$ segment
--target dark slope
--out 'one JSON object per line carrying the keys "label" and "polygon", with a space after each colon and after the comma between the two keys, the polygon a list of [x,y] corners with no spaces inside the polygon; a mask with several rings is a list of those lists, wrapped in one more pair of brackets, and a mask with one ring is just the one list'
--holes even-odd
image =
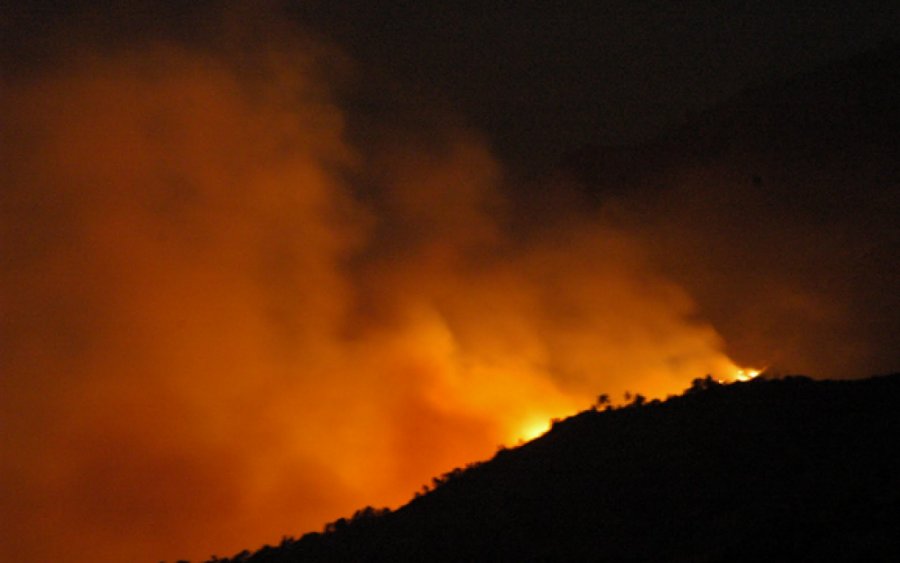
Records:
{"label": "dark slope", "polygon": [[900,561],[900,458],[894,457],[900,435],[900,378],[899,374],[857,381],[816,381],[801,377],[727,385],[697,385],[682,396],[667,401],[598,412],[585,412],[557,424],[548,434],[519,448],[499,452],[491,461],[454,474],[435,489],[391,514],[366,514],[330,525],[326,534],[313,534],[231,560],[258,563],[308,561],[567,561],[586,560],[641,561]]}

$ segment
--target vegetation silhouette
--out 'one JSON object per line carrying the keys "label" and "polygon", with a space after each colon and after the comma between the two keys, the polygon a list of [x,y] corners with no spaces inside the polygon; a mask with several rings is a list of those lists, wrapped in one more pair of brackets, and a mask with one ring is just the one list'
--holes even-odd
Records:
{"label": "vegetation silhouette", "polygon": [[433,480],[433,486],[396,511],[368,507],[299,539],[285,538],[280,545],[215,561],[234,563],[281,563],[313,561],[813,561],[899,561],[900,553],[900,457],[895,455],[900,429],[900,373],[855,381],[817,381],[799,375],[723,385],[710,377],[695,380],[683,395],[649,403],[636,394],[626,406],[592,409],[556,423],[546,435],[516,448],[499,450],[492,460],[453,470]]}

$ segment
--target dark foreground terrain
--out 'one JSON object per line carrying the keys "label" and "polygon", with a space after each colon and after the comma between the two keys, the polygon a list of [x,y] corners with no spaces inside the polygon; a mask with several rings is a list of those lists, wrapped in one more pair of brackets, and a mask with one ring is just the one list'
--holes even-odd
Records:
{"label": "dark foreground terrain", "polygon": [[253,553],[245,552],[226,561],[259,563],[317,561],[900,561],[900,456],[896,455],[900,430],[900,374],[855,381],[816,381],[800,376],[727,385],[699,379],[685,394],[668,400],[586,412],[557,423],[545,436],[517,448],[498,452],[492,460],[436,478],[434,489],[393,512],[365,509],[350,518],[327,525],[325,533],[312,533]]}

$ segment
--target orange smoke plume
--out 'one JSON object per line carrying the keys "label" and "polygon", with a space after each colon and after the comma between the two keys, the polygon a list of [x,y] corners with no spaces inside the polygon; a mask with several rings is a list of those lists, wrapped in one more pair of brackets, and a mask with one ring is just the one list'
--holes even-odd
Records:
{"label": "orange smoke plume", "polygon": [[168,45],[129,52],[84,56],[15,81],[2,97],[2,335],[0,413],[2,424],[3,553],[16,561],[117,561],[221,555],[307,531],[365,505],[401,504],[429,478],[540,432],[547,420],[588,407],[598,392],[666,395],[707,372],[727,377],[737,372],[714,329],[695,318],[690,296],[653,269],[634,239],[608,225],[586,219],[527,238],[510,235],[502,169],[476,134],[459,128],[426,132],[435,142],[425,145],[399,140],[363,152],[345,139],[345,116],[310,62],[268,54],[247,65],[222,56]]}

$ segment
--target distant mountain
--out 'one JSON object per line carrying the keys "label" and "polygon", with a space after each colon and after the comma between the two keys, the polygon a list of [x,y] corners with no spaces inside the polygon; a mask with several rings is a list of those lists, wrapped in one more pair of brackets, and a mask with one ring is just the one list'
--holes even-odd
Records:
{"label": "distant mountain", "polygon": [[625,147],[588,145],[569,151],[556,168],[559,172],[571,175],[592,189],[615,193],[669,173],[671,169],[702,162],[758,158],[760,154],[801,152],[818,156],[847,149],[868,150],[875,146],[896,148],[900,143],[900,43],[886,43],[879,48],[784,79],[758,84],[701,112],[688,115],[684,123],[651,142]]}
{"label": "distant mountain", "polygon": [[491,460],[438,478],[434,489],[393,512],[368,509],[328,525],[324,533],[312,533],[253,553],[245,552],[225,561],[263,563],[338,561],[654,561],[900,561],[900,374],[853,381],[818,381],[798,376],[725,385],[700,379],[679,398],[582,413],[555,424],[545,436],[514,449],[502,450]]}

